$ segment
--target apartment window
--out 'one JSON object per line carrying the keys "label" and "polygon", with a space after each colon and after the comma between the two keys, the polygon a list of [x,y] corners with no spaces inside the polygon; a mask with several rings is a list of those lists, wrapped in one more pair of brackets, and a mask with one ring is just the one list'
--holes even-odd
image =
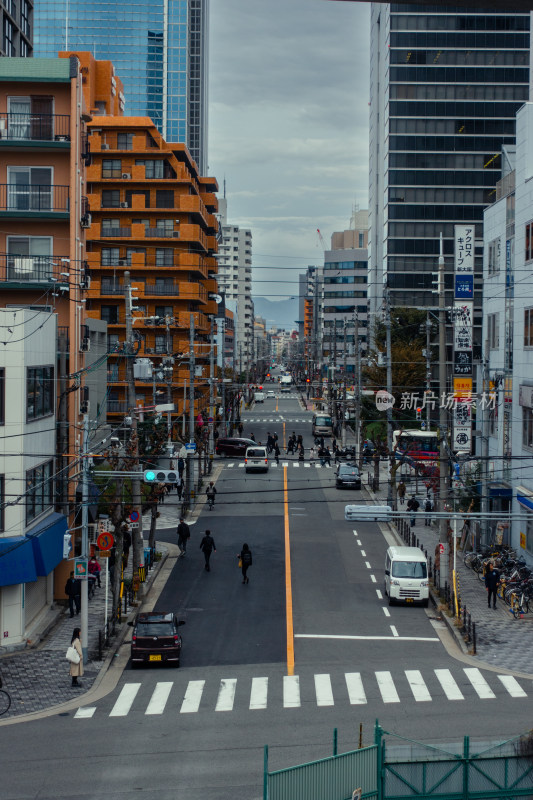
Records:
{"label": "apartment window", "polygon": [[52,209],[52,167],[11,167],[7,167],[8,195],[8,208],[14,210],[27,210],[40,211]]}
{"label": "apartment window", "polygon": [[119,334],[113,334],[107,334],[107,348],[108,352],[116,352],[119,347]]}
{"label": "apartment window", "polygon": [[42,367],[32,367],[27,369],[26,387],[27,403],[27,423],[54,414],[54,408],[55,389],[54,380],[54,366],[44,366]]}
{"label": "apartment window", "polygon": [[533,408],[522,407],[522,443],[524,447],[533,449]]}
{"label": "apartment window", "polygon": [[360,232],[358,237],[359,239],[359,248],[363,248],[364,246],[364,233],[362,233]]}
{"label": "apartment window", "polygon": [[26,472],[26,526],[46,510],[53,506],[54,497],[53,494],[54,485],[53,480],[53,459]]}
{"label": "apartment window", "polygon": [[119,320],[119,312],[118,305],[101,305],[101,320],[105,321],[109,324],[118,324]]}
{"label": "apartment window", "polygon": [[117,149],[122,150],[133,150],[133,133],[117,133]]}
{"label": "apartment window", "polygon": [[533,260],[533,222],[531,222],[526,225],[525,248],[525,260],[528,261]]}
{"label": "apartment window", "polygon": [[487,315],[487,337],[490,349],[499,349],[499,314],[497,313]]}
{"label": "apartment window", "polygon": [[173,266],[173,257],[174,251],[170,248],[156,248],[156,266]]}
{"label": "apartment window", "polygon": [[500,270],[501,239],[497,238],[490,242],[488,246],[488,274],[491,275],[497,274]]}
{"label": "apartment window", "polygon": [[120,178],[122,174],[122,163],[120,159],[103,159],[102,164],[102,178]]}
{"label": "apartment window", "polygon": [[162,317],[167,317],[165,316],[173,317],[173,306],[155,306],[155,316]]}
{"label": "apartment window", "polygon": [[[139,254],[143,255],[143,266],[145,262],[146,250],[145,248],[127,248],[126,251],[127,262],[128,266],[132,266],[132,254]],[[138,282],[142,279],[139,278],[135,278],[135,281]]]}
{"label": "apartment window", "polygon": [[150,227],[150,219],[148,218],[136,218],[132,219],[132,224],[142,224],[146,228]]}
{"label": "apartment window", "polygon": [[14,27],[7,17],[4,17],[3,36],[3,49],[6,56],[14,56],[15,54],[14,41],[13,43],[14,35]]}
{"label": "apartment window", "polygon": [[20,57],[27,57],[29,53],[29,49],[28,44],[25,39],[21,38],[20,39]]}
{"label": "apartment window", "polygon": [[171,236],[173,232],[174,228],[174,221],[171,219],[158,219],[156,222],[156,228],[162,232],[167,236]]}
{"label": "apartment window", "polygon": [[15,280],[49,280],[53,276],[52,255],[53,237],[7,236],[7,278]]}
{"label": "apartment window", "polygon": [[525,308],[524,311],[524,347],[533,347],[533,308]]}
{"label": "apartment window", "polygon": [[120,252],[119,248],[102,248],[101,253],[101,266],[117,266],[119,262],[120,256]]}
{"label": "apartment window", "polygon": [[5,425],[5,369],[1,367],[0,372],[0,425]]}
{"label": "apartment window", "polygon": [[102,190],[102,208],[120,208],[120,190]]}
{"label": "apartment window", "polygon": [[145,179],[162,179],[164,176],[164,161],[161,159],[153,160],[136,160],[136,165],[145,166]]}
{"label": "apartment window", "polygon": [[[30,35],[30,26],[29,22],[30,12],[30,6],[27,0],[22,0],[21,7],[21,29],[24,34],[29,37]],[[22,52],[22,47],[21,50],[21,55],[23,55]]]}
{"label": "apartment window", "polygon": [[167,350],[166,335],[155,335],[155,354],[166,354]]}
{"label": "apartment window", "polygon": [[156,208],[174,208],[174,191],[170,190],[156,190]]}

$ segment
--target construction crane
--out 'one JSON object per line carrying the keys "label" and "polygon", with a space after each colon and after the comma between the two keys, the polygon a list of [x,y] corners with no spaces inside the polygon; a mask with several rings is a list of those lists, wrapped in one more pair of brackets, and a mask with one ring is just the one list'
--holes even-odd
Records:
{"label": "construction crane", "polygon": [[324,251],[325,252],[327,248],[326,247],[324,239],[319,228],[317,228],[317,232],[319,240]]}

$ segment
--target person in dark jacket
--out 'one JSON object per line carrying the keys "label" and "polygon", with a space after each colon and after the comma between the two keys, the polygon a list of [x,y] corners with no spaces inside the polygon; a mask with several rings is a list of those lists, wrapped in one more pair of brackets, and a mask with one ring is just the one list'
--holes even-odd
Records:
{"label": "person in dark jacket", "polygon": [[[65,585],[65,593],[68,597],[69,602],[70,618],[74,617],[75,613],[79,615],[81,606],[81,588],[80,581],[74,578],[74,571],[70,571],[70,576]],[[76,609],[74,613],[74,608]]]}
{"label": "person in dark jacket", "polygon": [[496,604],[497,590],[500,583],[500,573],[494,566],[493,562],[489,562],[488,568],[485,575],[485,583],[488,594],[488,607],[491,608],[491,595],[493,599],[493,608],[496,609]]}
{"label": "person in dark jacket", "polygon": [[216,548],[214,540],[211,535],[210,530],[206,530],[205,534],[200,544],[200,549],[204,552],[205,566],[205,570],[210,572],[210,564],[209,564],[212,551],[216,552]]}
{"label": "person in dark jacket", "polygon": [[187,542],[190,537],[190,529],[183,517],[180,517],[180,521],[177,528],[178,544],[181,556],[185,556],[187,547]]}
{"label": "person in dark jacket", "polygon": [[274,453],[276,464],[280,465],[279,464],[280,450],[277,440],[274,445]]}
{"label": "person in dark jacket", "polygon": [[247,543],[244,543],[241,551],[238,557],[241,562],[241,569],[243,578],[242,583],[245,584],[249,583],[249,579],[247,576],[247,572],[248,568],[252,565],[252,554]]}

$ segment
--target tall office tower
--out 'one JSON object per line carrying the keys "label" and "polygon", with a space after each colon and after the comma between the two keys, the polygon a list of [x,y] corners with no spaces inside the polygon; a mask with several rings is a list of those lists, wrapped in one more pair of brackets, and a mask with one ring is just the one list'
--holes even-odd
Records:
{"label": "tall office tower", "polygon": [[35,56],[55,57],[59,51],[90,51],[96,58],[111,60],[124,85],[126,100],[125,113],[129,116],[149,116],[168,143],[179,142],[187,144],[201,174],[207,173],[207,65],[209,0],[179,0],[169,3],[164,0],[156,0],[148,5],[142,0],[130,0],[126,2],[94,0],[43,0],[35,7]]}
{"label": "tall office tower", "polygon": [[0,56],[14,57],[12,56],[28,57],[33,55],[33,0],[3,0],[0,10],[0,16],[2,23],[2,37],[0,43]]}
{"label": "tall office tower", "polygon": [[483,242],[483,210],[495,197],[495,187],[501,172],[501,144],[515,142],[515,113],[529,95],[530,14],[472,9],[380,4],[371,6],[370,179],[370,231],[369,294],[371,316],[382,309],[384,281],[388,284],[391,306],[436,307],[437,303],[434,281],[439,251],[439,234],[443,233],[446,274],[447,305],[451,305],[454,224],[475,224],[475,334],[479,344]]}
{"label": "tall office tower", "polygon": [[218,273],[217,277],[220,293],[225,295],[226,306],[235,314],[235,358],[236,368],[248,369],[252,366],[254,351],[254,309],[252,297],[252,231],[227,223],[227,198],[219,198],[219,225],[222,237],[218,251]]}

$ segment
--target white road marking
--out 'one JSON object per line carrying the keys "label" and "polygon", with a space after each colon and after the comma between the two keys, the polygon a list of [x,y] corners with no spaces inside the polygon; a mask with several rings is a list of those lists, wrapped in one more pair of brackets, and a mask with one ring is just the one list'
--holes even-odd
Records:
{"label": "white road marking", "polygon": [[130,710],[136,696],[142,683],[130,683],[124,685],[111,711],[109,716],[113,717],[126,716]]}
{"label": "white road marking", "polygon": [[283,676],[283,706],[286,708],[291,708],[300,707],[301,703],[300,694],[300,687],[299,676]]}
{"label": "white road marking", "polygon": [[237,679],[221,679],[219,692],[215,709],[215,711],[232,711],[234,703]]}
{"label": "white road marking", "polygon": [[478,668],[464,668],[464,672],[478,695],[481,699],[495,699],[496,696],[483,676]]}
{"label": "white road marking", "polygon": [[371,573],[370,578],[373,583],[376,583],[377,582],[376,577],[372,574]]}
{"label": "white road marking", "polygon": [[[354,535],[357,535],[357,532],[354,528],[353,531]],[[357,543],[360,544],[359,540]]]}
{"label": "white road marking", "polygon": [[270,467],[276,468],[277,466],[278,468],[278,465],[275,461],[270,463]]}
{"label": "white road marking", "polygon": [[364,641],[415,641],[440,642],[439,638],[427,637],[405,636],[401,637],[397,634],[393,636],[355,635],[343,635],[321,634],[294,634],[295,638],[322,639]]}
{"label": "white road marking", "polygon": [[399,638],[399,635],[395,626],[391,625],[390,624],[390,628],[394,638]]}
{"label": "white road marking", "polygon": [[366,551],[362,550],[361,551],[361,555],[362,557],[366,557]]}
{"label": "white road marking", "polygon": [[367,561],[366,560],[365,564],[368,569],[371,569],[371,566],[369,562]]}
{"label": "white road marking", "polygon": [[378,599],[383,599],[383,596],[380,590],[378,589],[376,589],[376,594],[377,592]]}
{"label": "white road marking", "polygon": [[180,713],[196,713],[199,708],[205,683],[205,680],[193,680],[188,683],[186,692],[181,706]]}
{"label": "white road marking", "polygon": [[288,467],[289,463],[288,465],[288,462],[283,462],[282,465],[284,467]]}
{"label": "white road marking", "polygon": [[91,718],[96,711],[96,707],[81,707],[77,709],[74,718]]}
{"label": "white road marking", "polygon": [[366,704],[367,700],[366,695],[364,690],[360,673],[345,673],[345,678],[349,697],[351,705],[362,704]]}
{"label": "white road marking", "polygon": [[171,690],[174,682],[157,682],[156,686],[153,693],[145,713],[147,715],[153,715],[162,714],[165,708]]}
{"label": "white road marking", "polygon": [[405,673],[413,694],[414,698],[417,702],[426,702],[432,700],[430,693],[420,671],[418,670],[406,670]]}
{"label": "white road marking", "polygon": [[383,607],[382,609],[386,617],[390,617],[390,612],[387,607]]}
{"label": "white road marking", "polygon": [[327,706],[333,706],[334,702],[330,674],[315,674],[314,677],[316,698],[318,707]]}
{"label": "white road marking", "polygon": [[311,467],[311,464],[307,463],[304,463],[304,467],[309,468]]}
{"label": "white road marking", "polygon": [[316,466],[317,470],[318,469],[322,468],[320,464],[317,463]]}
{"label": "white road marking", "polygon": [[240,468],[244,467],[244,462],[242,462],[238,464],[239,469]]}
{"label": "white road marking", "polygon": [[360,547],[361,545],[362,544],[360,540],[357,540],[357,543]]}
{"label": "white road marking", "polygon": [[509,675],[498,675],[499,679],[503,685],[512,697],[526,697],[527,695],[518,682],[513,676]]}
{"label": "white road marking", "polygon": [[252,680],[249,708],[251,709],[264,709],[267,707],[268,687],[268,677],[254,677]]}
{"label": "white road marking", "polygon": [[435,674],[448,700],[464,700],[464,696],[458,686],[449,669],[436,669]]}
{"label": "white road marking", "polygon": [[384,703],[396,703],[400,701],[397,691],[390,672],[386,671],[381,671],[375,673],[379,689]]}
{"label": "white road marking", "polygon": [[232,468],[234,467],[234,463],[229,463],[225,466],[227,466],[227,468]]}
{"label": "white road marking", "polygon": [[299,463],[297,462],[298,463],[293,463],[293,467],[296,468],[300,467],[299,466]]}

